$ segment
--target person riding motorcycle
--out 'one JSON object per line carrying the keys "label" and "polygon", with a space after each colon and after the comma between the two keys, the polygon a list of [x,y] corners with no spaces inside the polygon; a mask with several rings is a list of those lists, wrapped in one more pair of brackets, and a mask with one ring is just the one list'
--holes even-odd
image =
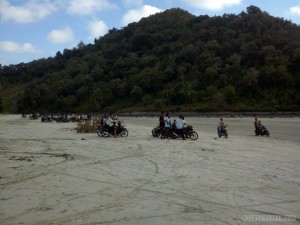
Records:
{"label": "person riding motorcycle", "polygon": [[262,132],[262,127],[263,127],[260,120],[258,122],[258,127],[257,128],[258,134],[261,134]]}
{"label": "person riding motorcycle", "polygon": [[220,121],[218,127],[217,126],[218,132],[222,132],[222,129],[225,128],[225,124],[222,117],[221,116]]}
{"label": "person riding motorcycle", "polygon": [[186,139],[184,135],[183,129],[184,123],[184,116],[182,115],[180,115],[178,119],[177,117],[175,124],[177,129],[178,134],[182,136],[183,140],[187,140]]}
{"label": "person riding motorcycle", "polygon": [[116,128],[115,121],[114,123],[111,117],[111,114],[110,114],[107,119],[106,122],[107,127],[111,132],[114,136],[115,137],[117,137],[116,132]]}

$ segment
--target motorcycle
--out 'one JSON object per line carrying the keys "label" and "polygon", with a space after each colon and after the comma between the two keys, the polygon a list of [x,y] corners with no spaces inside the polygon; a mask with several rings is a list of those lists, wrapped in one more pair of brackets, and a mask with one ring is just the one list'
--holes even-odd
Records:
{"label": "motorcycle", "polygon": [[228,136],[227,125],[226,125],[222,127],[218,127],[217,130],[218,136],[220,139],[223,135],[227,140]]}
{"label": "motorcycle", "polygon": [[[198,139],[198,135],[197,132],[194,131],[192,126],[191,125],[187,125],[187,126],[183,128],[184,139],[185,138],[187,138],[192,140],[196,140]],[[179,134],[178,130],[174,125],[167,134],[166,130],[161,138],[172,138],[170,139],[182,138],[182,136],[183,135]]]}
{"label": "motorcycle", "polygon": [[261,135],[259,136],[264,136],[264,134],[267,138],[268,136],[269,138],[270,134],[268,130],[265,126],[261,125],[256,131],[255,129],[255,135],[257,136]]}
{"label": "motorcycle", "polygon": [[[113,129],[110,127],[104,125],[98,124],[97,127],[96,133],[101,137],[109,137],[110,135],[114,135]],[[123,137],[127,137],[129,132],[128,131],[125,127],[125,124],[118,121],[117,126],[114,122],[114,126],[116,126],[116,135],[119,136]]]}
{"label": "motorcycle", "polygon": [[41,122],[44,123],[46,123],[51,122],[52,124],[52,120],[50,116],[42,116],[41,118]]}

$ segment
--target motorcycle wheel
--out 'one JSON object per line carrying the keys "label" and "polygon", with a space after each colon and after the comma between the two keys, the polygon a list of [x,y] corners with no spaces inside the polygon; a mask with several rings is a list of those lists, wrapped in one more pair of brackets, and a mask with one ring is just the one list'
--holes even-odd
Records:
{"label": "motorcycle wheel", "polygon": [[99,137],[102,137],[103,136],[101,131],[99,130],[96,131],[96,132]]}
{"label": "motorcycle wheel", "polygon": [[170,136],[171,139],[176,139],[178,136],[175,132],[171,131]]}
{"label": "motorcycle wheel", "polygon": [[128,131],[125,129],[121,131],[120,135],[123,137],[127,137],[128,135]]}
{"label": "motorcycle wheel", "polygon": [[101,131],[103,137],[109,137],[111,135],[109,133],[105,131]]}
{"label": "motorcycle wheel", "polygon": [[228,133],[226,133],[225,136],[226,140],[228,137]]}
{"label": "motorcycle wheel", "polygon": [[159,137],[160,135],[160,130],[156,128],[155,127],[152,131],[153,138],[154,137]]}
{"label": "motorcycle wheel", "polygon": [[197,140],[198,138],[198,134],[194,131],[192,131],[189,136],[190,136],[190,139],[193,140]]}
{"label": "motorcycle wheel", "polygon": [[266,135],[267,138],[268,136],[269,138],[270,134],[267,130]]}

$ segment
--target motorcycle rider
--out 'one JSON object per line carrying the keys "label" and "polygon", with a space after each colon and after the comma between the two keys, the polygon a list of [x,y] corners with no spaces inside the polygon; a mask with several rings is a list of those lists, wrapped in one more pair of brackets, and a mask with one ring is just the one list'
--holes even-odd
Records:
{"label": "motorcycle rider", "polygon": [[116,132],[116,126],[114,121],[113,123],[112,117],[111,119],[112,114],[110,114],[107,119],[106,122],[107,126],[108,124],[109,129],[112,133],[114,136],[115,137],[117,137]]}
{"label": "motorcycle rider", "polygon": [[261,136],[262,132],[262,127],[263,127],[260,120],[258,122],[258,126],[257,130],[258,128],[258,132]]}
{"label": "motorcycle rider", "polygon": [[163,138],[164,134],[165,123],[164,120],[164,112],[162,111],[159,118],[159,123],[161,134],[161,140]]}
{"label": "motorcycle rider", "polygon": [[184,115],[182,115],[183,127],[184,128],[188,127],[187,126]]}
{"label": "motorcycle rider", "polygon": [[178,134],[182,136],[183,140],[186,140],[184,136],[183,128],[184,124],[184,119],[183,115],[180,115],[178,119],[177,117],[175,124],[177,129]]}
{"label": "motorcycle rider", "polygon": [[99,125],[101,128],[104,127],[106,119],[105,120],[105,115],[101,115],[101,117]]}
{"label": "motorcycle rider", "polygon": [[217,126],[218,132],[222,132],[222,129],[225,128],[225,124],[222,117],[221,116],[220,121],[218,127]]}

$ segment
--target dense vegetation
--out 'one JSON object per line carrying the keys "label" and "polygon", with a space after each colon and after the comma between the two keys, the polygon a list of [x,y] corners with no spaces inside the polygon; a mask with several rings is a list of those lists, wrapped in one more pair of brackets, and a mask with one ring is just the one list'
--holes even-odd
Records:
{"label": "dense vegetation", "polygon": [[[206,15],[196,16],[180,9],[170,9],[143,19],[119,30],[113,29],[105,36],[94,40],[94,44],[86,45],[81,41],[76,48],[57,53],[55,57],[7,66],[0,66],[0,73],[2,104],[8,111],[73,111],[81,112],[112,111],[121,110],[125,111],[136,110],[145,111],[165,109],[169,110],[214,111],[226,110],[231,111],[255,111],[300,110],[300,27],[282,18],[276,18],[254,6],[249,6],[246,11],[236,15],[232,14],[210,17]],[[8,92],[11,96],[8,100],[2,96]]]}

